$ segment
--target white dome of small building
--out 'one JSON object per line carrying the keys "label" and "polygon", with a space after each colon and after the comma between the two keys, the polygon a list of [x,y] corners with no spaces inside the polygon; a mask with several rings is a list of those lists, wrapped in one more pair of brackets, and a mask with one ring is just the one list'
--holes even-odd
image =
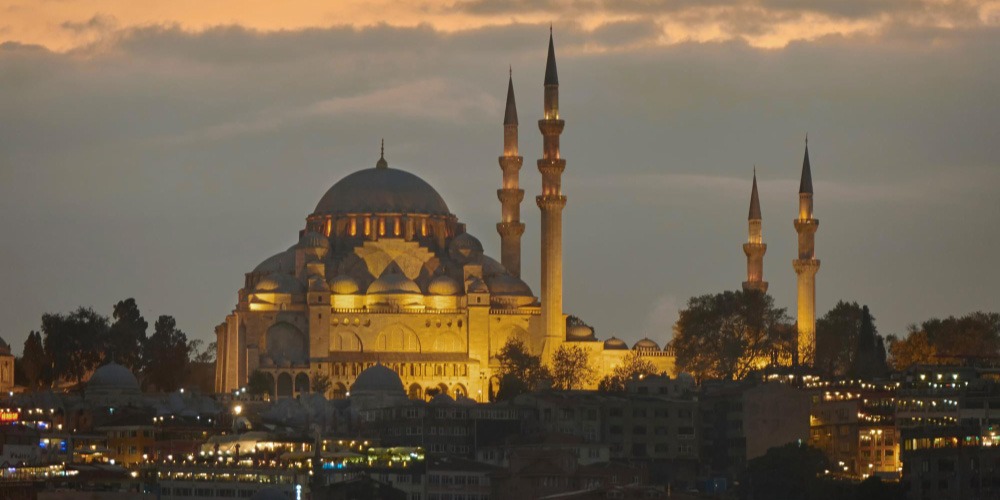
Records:
{"label": "white dome of small building", "polygon": [[87,382],[84,392],[84,398],[105,406],[128,404],[136,402],[142,397],[140,386],[136,377],[128,368],[114,362],[110,362],[95,370]]}
{"label": "white dome of small building", "polygon": [[356,379],[351,388],[352,395],[358,395],[366,392],[375,393],[400,394],[405,395],[405,393],[402,381],[398,374],[381,363],[377,363],[361,372]]}

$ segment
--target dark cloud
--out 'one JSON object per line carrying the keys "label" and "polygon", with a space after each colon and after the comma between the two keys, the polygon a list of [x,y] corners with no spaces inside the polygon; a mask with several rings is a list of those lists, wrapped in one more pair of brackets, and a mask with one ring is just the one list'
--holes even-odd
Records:
{"label": "dark cloud", "polygon": [[[44,312],[91,305],[107,313],[115,301],[135,295],[147,318],[171,313],[194,338],[206,338],[235,303],[243,272],[289,244],[326,188],[347,173],[372,165],[384,136],[390,164],[416,172],[437,187],[453,210],[495,255],[502,107],[508,64],[513,65],[526,164],[539,155],[540,139],[531,122],[539,116],[547,25],[517,25],[445,34],[429,28],[350,27],[267,33],[226,26],[195,33],[170,26],[118,30],[96,44],[64,54],[8,42],[0,47],[0,228],[8,244],[0,247],[0,281],[12,292],[0,304],[0,314],[8,320],[0,336],[18,345]],[[818,212],[819,308],[823,312],[841,298],[871,305],[885,333],[899,332],[908,322],[996,306],[989,302],[1000,272],[988,264],[1000,239],[995,217],[1000,151],[996,138],[999,34],[990,28],[955,30],[891,22],[881,33],[796,42],[781,50],[759,50],[740,40],[660,46],[634,43],[655,36],[654,21],[622,22],[586,29],[572,23],[556,27],[565,133],[566,311],[582,313],[605,335],[666,340],[668,317],[692,295],[736,288],[744,278],[743,238],[751,168],[757,163],[765,222],[765,274],[780,305],[794,306],[794,194],[805,132],[810,133]],[[538,211],[525,202],[525,274],[537,292]],[[533,168],[524,168],[521,181],[530,196],[541,183]],[[733,30],[759,33],[768,21],[751,20]]]}

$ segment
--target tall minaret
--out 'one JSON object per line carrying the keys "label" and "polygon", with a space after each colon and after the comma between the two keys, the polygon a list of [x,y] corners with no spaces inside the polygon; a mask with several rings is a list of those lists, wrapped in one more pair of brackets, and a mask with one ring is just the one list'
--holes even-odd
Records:
{"label": "tall minaret", "polygon": [[519,188],[519,171],[523,162],[523,157],[518,155],[518,121],[511,72],[508,84],[506,107],[504,118],[504,146],[503,155],[499,157],[499,163],[503,173],[502,187],[497,193],[502,209],[502,220],[497,225],[497,230],[501,238],[501,262],[508,272],[520,278],[521,268],[521,237],[526,226],[520,221],[520,205],[524,195],[524,190]]}
{"label": "tall minaret", "polygon": [[806,139],[805,152],[802,169],[799,193],[799,216],[793,223],[798,235],[798,258],[792,261],[798,279],[797,296],[798,363],[803,366],[813,366],[815,351],[815,276],[820,266],[820,261],[815,259],[814,242],[815,235],[819,221],[813,217],[813,190],[808,149],[808,139]]}
{"label": "tall minaret", "polygon": [[544,332],[544,342],[542,348],[542,362],[549,362],[556,350],[565,339],[565,320],[563,315],[562,272],[562,211],[568,199],[561,192],[561,176],[567,162],[560,157],[559,139],[565,123],[559,116],[558,91],[559,87],[551,26],[544,82],[544,118],[538,121],[543,140],[543,157],[536,162],[542,177],[542,194],[535,199],[541,211],[541,313]]}
{"label": "tall minaret", "polygon": [[763,257],[768,246],[762,242],[762,218],[759,200],[755,169],[754,171],[748,221],[749,231],[748,242],[743,245],[743,250],[747,257],[747,281],[743,282],[743,291],[756,290],[766,293],[768,288],[768,283],[763,280]]}

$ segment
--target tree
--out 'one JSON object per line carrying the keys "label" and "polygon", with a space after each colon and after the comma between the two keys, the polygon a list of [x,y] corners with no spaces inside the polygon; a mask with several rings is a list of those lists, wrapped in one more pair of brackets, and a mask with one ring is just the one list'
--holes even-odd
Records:
{"label": "tree", "polygon": [[[874,317],[868,312],[868,321],[871,328],[871,335],[864,331],[864,339],[859,338],[863,332],[867,307],[854,302],[839,301],[836,305],[816,322],[816,351],[815,368],[828,376],[840,377],[849,375],[858,376],[857,369],[861,369],[866,373],[883,374],[886,369],[884,338],[877,332],[874,323]],[[863,358],[859,366],[855,366],[858,356]]]}
{"label": "tree", "polygon": [[930,364],[937,361],[937,350],[931,343],[927,332],[921,331],[913,331],[904,339],[898,339],[894,336],[889,336],[889,351],[891,364],[895,370],[901,371],[918,364]]}
{"label": "tree", "polygon": [[552,378],[554,387],[558,389],[569,390],[576,388],[582,388],[593,381],[596,375],[596,370],[591,366],[589,353],[581,347],[562,344],[553,355]]}
{"label": "tree", "polygon": [[978,358],[994,358],[1000,355],[1000,314],[994,313],[974,312],[958,318],[953,316],[943,319],[933,318],[925,321],[919,325],[910,325],[906,339],[891,338],[889,350],[893,366],[899,371],[916,364],[965,363]]}
{"label": "tree", "polygon": [[332,382],[329,376],[325,374],[314,374],[310,384],[312,391],[317,394],[325,395],[329,391],[332,386]]}
{"label": "tree", "polygon": [[265,395],[272,396],[274,395],[275,385],[274,378],[271,374],[255,370],[249,375],[247,385],[246,387],[249,394],[257,396],[261,396]]}
{"label": "tree", "polygon": [[152,385],[162,392],[171,392],[177,390],[183,383],[189,362],[190,347],[185,334],[177,328],[175,319],[167,315],[161,315],[154,324],[154,332],[145,343],[143,351],[143,358],[145,359],[144,382]]}
{"label": "tree", "polygon": [[606,375],[598,384],[598,390],[606,392],[624,392],[628,381],[637,379],[657,373],[655,365],[651,362],[642,358],[638,352],[634,351],[630,351],[623,359],[621,364],[614,367],[611,374]]}
{"label": "tree", "polygon": [[96,313],[93,309],[81,307],[69,315],[53,314],[43,314],[42,319],[43,345],[48,360],[51,364],[53,378],[80,382],[84,376],[96,369],[104,358],[104,341],[108,328],[108,319]]}
{"label": "tree", "polygon": [[847,375],[852,365],[862,318],[862,307],[856,302],[848,302],[841,300],[835,306],[816,322],[816,349],[814,367],[825,375],[838,377]]}
{"label": "tree", "polygon": [[791,443],[780,447],[771,448],[762,456],[750,460],[746,469],[743,473],[740,482],[741,497],[757,499],[807,500],[826,497],[824,491],[831,485],[820,478],[820,474],[829,468],[826,456],[818,449],[801,444]]}
{"label": "tree", "polygon": [[143,367],[142,347],[146,340],[148,324],[142,316],[134,299],[129,298],[114,305],[112,317],[114,321],[109,329],[104,343],[115,358],[114,360],[134,371],[139,371]]}
{"label": "tree", "polygon": [[768,295],[755,290],[745,291],[729,291],[718,294],[690,298],[687,309],[682,310],[674,329],[673,345],[676,353],[676,364],[679,371],[691,373],[700,381],[707,378],[726,379],[742,379],[753,370],[767,365],[779,351],[787,355],[791,354],[783,351],[791,344],[782,338],[782,331],[790,331],[783,327],[789,320],[784,309],[775,307],[773,299]]}
{"label": "tree", "polygon": [[192,361],[198,363],[214,363],[216,357],[217,345],[216,341],[209,343],[205,349],[201,351],[201,346],[205,343],[201,340],[197,339],[190,342],[190,348],[191,352],[190,356]]}
{"label": "tree", "polygon": [[876,333],[872,317],[867,306],[863,306],[860,326],[856,338],[856,346],[851,366],[850,376],[866,380],[883,375],[888,371],[885,358],[884,347]]}
{"label": "tree", "polygon": [[31,331],[28,337],[25,341],[21,362],[22,369],[25,377],[28,389],[33,391],[39,388],[48,378],[46,375],[49,367],[49,362],[44,350],[41,334],[36,331]]}
{"label": "tree", "polygon": [[498,401],[509,399],[521,393],[535,390],[539,388],[542,381],[551,377],[548,371],[541,363],[540,357],[529,353],[523,341],[515,337],[508,340],[497,355],[500,365],[498,373],[500,377],[500,387],[497,397]]}

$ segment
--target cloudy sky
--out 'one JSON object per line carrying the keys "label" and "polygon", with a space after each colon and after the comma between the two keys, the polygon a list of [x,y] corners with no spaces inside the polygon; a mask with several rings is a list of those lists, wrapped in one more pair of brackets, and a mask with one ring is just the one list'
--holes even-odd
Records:
{"label": "cloudy sky", "polygon": [[134,296],[148,321],[170,313],[190,336],[211,341],[212,329],[233,308],[244,274],[268,256],[289,246],[325,190],[342,176],[373,165],[383,136],[390,164],[428,179],[492,255],[496,255],[502,108],[509,64],[513,70],[521,123],[525,233],[523,249],[526,278],[538,294],[538,210],[530,201],[542,182],[534,165],[542,144],[534,123],[540,116],[548,24],[553,22],[560,71],[564,158],[566,310],[594,324],[600,336],[667,341],[678,311],[691,296],[738,288],[745,277],[744,243],[751,171],[757,165],[764,218],[765,276],[778,303],[795,313],[794,227],[804,135],[809,134],[816,198],[819,314],[843,298],[871,305],[881,333],[901,333],[909,323],[981,309],[999,311],[1000,158],[1000,1],[929,0],[604,0],[288,1],[204,0],[150,1],[0,0],[0,312],[0,335],[19,350],[44,312],[65,312],[84,304],[108,315],[117,300]]}

